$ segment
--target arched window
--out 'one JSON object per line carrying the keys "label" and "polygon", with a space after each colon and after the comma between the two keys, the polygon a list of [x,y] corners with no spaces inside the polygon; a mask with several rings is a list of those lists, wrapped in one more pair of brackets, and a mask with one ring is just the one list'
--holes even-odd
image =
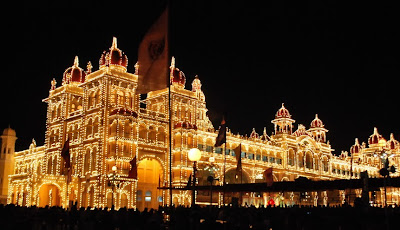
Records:
{"label": "arched window", "polygon": [[84,174],[90,171],[91,169],[90,153],[90,149],[87,149],[86,152],[84,159]]}
{"label": "arched window", "polygon": [[313,159],[312,154],[311,152],[307,152],[306,155],[306,168],[311,169],[313,169]]}
{"label": "arched window", "polygon": [[86,134],[87,138],[88,138],[92,137],[93,127],[93,122],[91,118],[88,120],[88,121],[86,129]]}
{"label": "arched window", "polygon": [[117,96],[117,104],[120,105],[124,105],[125,101],[125,97],[123,91],[118,91]]}
{"label": "arched window", "polygon": [[145,124],[140,124],[139,129],[139,138],[146,140],[147,138],[147,129]]}
{"label": "arched window", "polygon": [[96,117],[93,124],[93,135],[98,133],[99,129],[99,117]]}
{"label": "arched window", "polygon": [[145,197],[145,202],[151,202],[152,197],[152,193],[149,189],[147,192],[146,190]]}
{"label": "arched window", "polygon": [[295,156],[294,151],[293,149],[289,149],[288,156],[288,165],[293,166],[295,165]]}

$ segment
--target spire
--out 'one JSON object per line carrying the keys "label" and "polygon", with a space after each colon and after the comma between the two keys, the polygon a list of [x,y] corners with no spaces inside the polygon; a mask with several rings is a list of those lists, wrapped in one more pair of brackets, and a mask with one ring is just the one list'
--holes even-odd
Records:
{"label": "spire", "polygon": [[54,90],[56,87],[57,82],[56,81],[54,77],[51,82],[51,90]]}
{"label": "spire", "polygon": [[87,74],[90,74],[92,71],[93,66],[92,65],[90,61],[87,63]]}
{"label": "spire", "polygon": [[171,69],[173,70],[175,67],[175,58],[176,57],[172,56],[171,61]]}
{"label": "spire", "polygon": [[138,60],[134,66],[135,68],[135,73],[134,74],[138,75],[139,69],[139,63]]}
{"label": "spire", "polygon": [[78,56],[75,56],[74,63],[75,64],[72,66],[77,67],[79,66],[79,61]]}
{"label": "spire", "polygon": [[115,37],[113,37],[112,45],[111,49],[116,49],[117,47],[117,38]]}

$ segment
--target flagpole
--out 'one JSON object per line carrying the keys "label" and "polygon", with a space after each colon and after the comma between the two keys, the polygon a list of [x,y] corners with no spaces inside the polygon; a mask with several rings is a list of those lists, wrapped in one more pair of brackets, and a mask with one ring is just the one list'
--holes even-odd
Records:
{"label": "flagpole", "polygon": [[[172,207],[172,196],[173,198],[172,191],[172,118],[171,97],[171,86],[170,71],[166,71],[167,73],[167,77],[166,75],[168,87],[168,94],[169,122],[169,127],[168,125],[169,133],[169,188],[170,186],[169,193],[169,206]],[[168,0],[167,3],[167,7],[168,13],[167,11],[168,18],[167,23],[168,49],[167,47],[168,53],[167,55],[168,59],[168,63],[170,59],[171,60],[170,56],[170,51],[171,25],[171,8],[172,0]]]}
{"label": "flagpole", "polygon": [[224,177],[223,175],[223,206],[225,206],[225,192],[226,176],[226,141],[224,144],[224,158],[223,173]]}

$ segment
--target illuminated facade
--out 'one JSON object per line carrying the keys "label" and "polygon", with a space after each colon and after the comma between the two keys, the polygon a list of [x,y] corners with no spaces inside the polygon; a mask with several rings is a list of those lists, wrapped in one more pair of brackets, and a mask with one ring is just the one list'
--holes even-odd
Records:
{"label": "illuminated facade", "polygon": [[[57,86],[56,79],[52,80],[48,98],[43,100],[47,105],[47,128],[44,146],[36,146],[34,139],[28,150],[15,152],[14,161],[14,172],[9,176],[8,193],[8,203],[30,206],[58,205],[66,207],[72,202],[77,202],[79,207],[111,207],[112,202],[117,208],[123,207],[143,209],[145,207],[156,208],[160,205],[170,204],[168,191],[157,190],[157,186],[169,186],[169,162],[172,161],[172,185],[178,187],[186,186],[189,176],[192,172],[192,165],[187,156],[189,149],[196,147],[202,151],[202,157],[198,165],[198,184],[207,185],[207,176],[212,175],[222,184],[224,158],[223,147],[213,147],[217,133],[206,114],[207,110],[205,96],[201,88],[202,84],[197,76],[193,81],[190,90],[185,88],[186,78],[183,72],[176,68],[174,58],[171,63],[172,159],[169,159],[168,136],[169,119],[168,106],[168,89],[150,92],[145,100],[140,100],[140,96],[135,93],[140,69],[138,63],[134,74],[127,72],[128,58],[117,46],[117,42],[114,38],[111,48],[100,56],[99,70],[92,72],[92,64],[88,63],[85,70],[79,67],[79,59],[75,58],[73,66],[65,70],[61,85]],[[361,172],[367,170],[371,176],[378,176],[381,163],[378,156],[383,147],[396,156],[400,156],[399,143],[392,137],[383,146],[378,144],[382,138],[376,129],[369,139],[369,145],[356,143],[351,148],[351,152],[354,156],[353,164],[347,152],[342,152],[341,156],[334,156],[326,135],[328,131],[316,114],[308,130],[304,125],[299,124],[296,131],[293,127],[295,121],[283,104],[272,121],[274,128],[273,134],[268,136],[265,128],[261,135],[254,130],[249,137],[232,134],[228,128],[226,150],[226,168],[225,179],[227,183],[251,183],[264,181],[263,172],[272,166],[274,181],[291,181],[300,176],[321,180],[350,178],[353,170],[353,178],[358,178]],[[288,193],[281,195],[287,202],[297,202],[300,198],[311,204],[326,204],[333,197],[341,197],[337,203],[344,202],[346,191],[324,192],[310,192],[306,197],[298,197],[300,194]],[[72,180],[67,186],[63,159],[60,154],[63,145],[68,138],[70,142],[72,172]],[[172,199],[173,204],[191,205],[191,192],[175,190]],[[258,204],[265,203],[270,194],[243,194],[243,202]],[[242,174],[236,174],[236,158],[232,150],[242,143]],[[138,180],[127,177],[131,167],[129,162],[136,156],[138,166]],[[197,199],[198,204],[209,203],[208,192],[198,192]],[[216,194],[213,202],[222,204],[222,194]],[[399,203],[398,191],[390,198],[395,202]],[[399,159],[395,156],[391,162],[399,166]],[[112,171],[113,166],[117,167],[117,171]]]}

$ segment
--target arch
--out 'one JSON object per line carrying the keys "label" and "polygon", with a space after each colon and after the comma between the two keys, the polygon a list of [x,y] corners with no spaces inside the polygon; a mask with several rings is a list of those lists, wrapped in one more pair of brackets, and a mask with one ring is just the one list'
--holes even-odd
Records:
{"label": "arch", "polygon": [[307,151],[305,155],[306,168],[309,169],[313,169],[313,154],[309,151]]}
{"label": "arch", "polygon": [[[138,164],[138,178],[137,189],[145,192],[142,201],[137,200],[137,209],[142,210],[145,208],[154,208],[154,209],[158,208],[158,203],[156,198],[159,196],[162,196],[162,191],[158,190],[157,188],[160,182],[164,180],[164,172],[163,167],[159,160],[155,158],[143,157]],[[152,194],[148,195],[147,191],[150,191]]]}
{"label": "arch", "polygon": [[304,152],[298,152],[297,157],[298,168],[299,167],[304,167]]}
{"label": "arch", "polygon": [[62,202],[61,192],[61,188],[58,184],[52,183],[43,183],[39,188],[38,192],[38,196],[37,196],[39,200],[38,205],[40,207],[45,207],[46,205],[51,206],[61,206]]}
{"label": "arch", "polygon": [[150,126],[149,128],[148,139],[150,141],[155,142],[156,140],[157,131],[155,127],[154,126]]}
{"label": "arch", "polygon": [[165,130],[163,127],[159,127],[158,130],[157,137],[157,141],[162,142],[164,143],[166,139],[166,135]]}

